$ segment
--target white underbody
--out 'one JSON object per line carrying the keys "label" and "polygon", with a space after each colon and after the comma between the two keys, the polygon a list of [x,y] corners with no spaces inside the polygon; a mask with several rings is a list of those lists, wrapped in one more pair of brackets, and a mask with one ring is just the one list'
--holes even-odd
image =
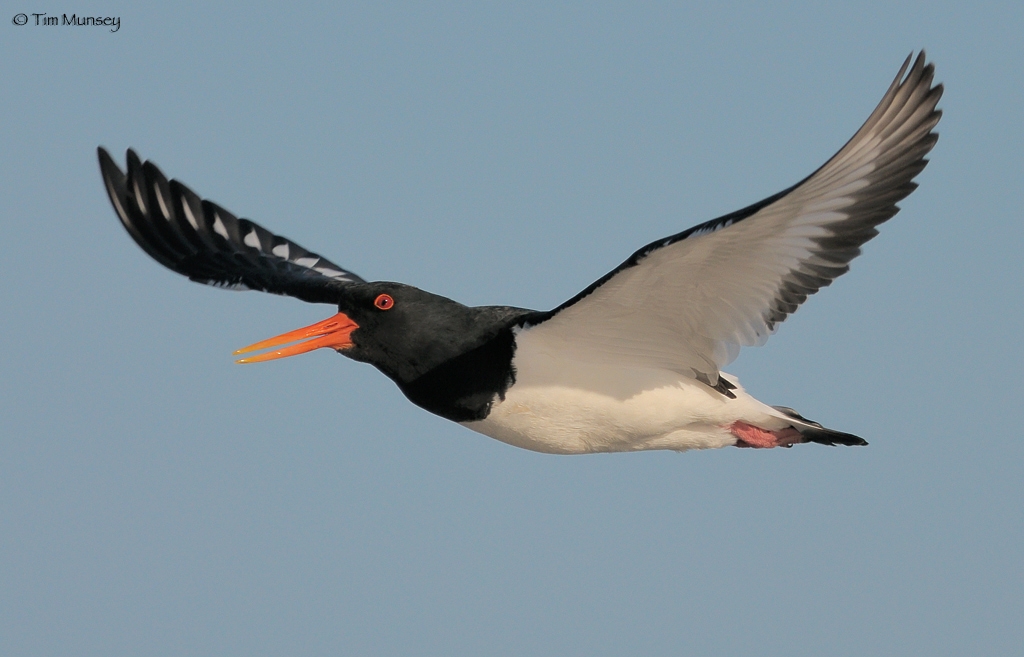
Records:
{"label": "white underbody", "polygon": [[[812,175],[779,196],[644,247],[607,276],[555,310],[549,317],[516,333],[515,383],[482,421],[466,423],[472,429],[516,446],[544,452],[573,453],[659,449],[684,450],[742,444],[763,448],[799,442],[808,429],[826,443],[831,440],[828,430],[760,403],[737,386],[732,399],[697,381],[698,377],[716,383],[720,370],[735,358],[742,346],[761,345],[803,300],[847,271],[861,244],[875,234],[873,227],[899,210],[895,203],[913,189],[911,181],[927,162],[923,156],[934,145],[941,85],[933,86],[933,70],[920,53],[912,65],[909,57],[868,121],[838,153]],[[835,438],[859,444],[853,437],[836,433]]]}
{"label": "white underbody", "polygon": [[739,421],[770,430],[777,430],[792,426],[792,420],[746,393],[730,375],[721,375],[736,385],[735,398],[730,398],[691,378],[676,372],[662,369],[624,367],[606,363],[569,360],[554,350],[523,348],[521,332],[515,360],[516,380],[503,399],[495,399],[487,419],[462,423],[468,428],[514,446],[545,453],[570,454],[666,449],[680,451],[731,446],[737,444],[737,436],[730,431],[730,425]]}

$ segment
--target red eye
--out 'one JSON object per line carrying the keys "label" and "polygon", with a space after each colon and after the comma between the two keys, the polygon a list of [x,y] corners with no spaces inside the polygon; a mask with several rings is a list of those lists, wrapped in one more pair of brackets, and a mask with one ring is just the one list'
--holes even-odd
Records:
{"label": "red eye", "polygon": [[380,294],[375,300],[374,305],[379,309],[384,310],[388,310],[393,307],[395,302],[391,296],[387,294]]}

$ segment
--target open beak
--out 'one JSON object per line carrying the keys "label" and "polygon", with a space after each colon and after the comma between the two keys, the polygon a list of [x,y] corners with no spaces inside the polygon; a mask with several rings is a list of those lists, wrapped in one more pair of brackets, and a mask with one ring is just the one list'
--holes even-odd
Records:
{"label": "open beak", "polygon": [[340,312],[334,316],[312,325],[282,334],[235,351],[234,355],[242,354],[287,344],[301,340],[306,340],[290,346],[237,360],[239,364],[261,362],[301,354],[320,348],[328,347],[338,350],[353,346],[350,336],[359,326],[344,314]]}

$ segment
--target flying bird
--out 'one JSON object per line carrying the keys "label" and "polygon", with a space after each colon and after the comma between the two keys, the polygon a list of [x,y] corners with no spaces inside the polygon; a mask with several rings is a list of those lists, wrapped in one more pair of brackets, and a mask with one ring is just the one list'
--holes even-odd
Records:
{"label": "flying bird", "polygon": [[123,173],[105,149],[97,149],[102,177],[117,215],[134,241],[160,264],[197,282],[228,288],[258,290],[336,306],[339,312],[326,320],[240,349],[240,363],[259,362],[327,348],[380,369],[417,406],[508,444],[541,452],[567,454],[665,449],[678,451],[729,446],[768,448],[811,442],[833,445],[866,445],[862,437],[826,428],[787,407],[766,405],[745,392],[736,378],[721,371],[745,345],[761,345],[808,297],[846,271],[862,245],[877,234],[876,227],[898,213],[897,203],[917,187],[913,180],[927,164],[925,156],[935,144],[942,85],[933,85],[934,71],[922,52],[908,58],[868,120],[828,162],[800,182],[757,203],[642,247],[616,268],[558,307],[545,312],[505,306],[470,307],[406,284],[367,281],[327,259],[203,199],[177,180],[168,180],[155,165],[127,150],[127,171]]}

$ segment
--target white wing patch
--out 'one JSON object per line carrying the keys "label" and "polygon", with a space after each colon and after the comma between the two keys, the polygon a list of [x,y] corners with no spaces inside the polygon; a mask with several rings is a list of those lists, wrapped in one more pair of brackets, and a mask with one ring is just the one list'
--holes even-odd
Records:
{"label": "white wing patch", "polygon": [[262,250],[259,238],[257,234],[255,229],[247,234],[243,240],[244,244],[250,247]]}
{"label": "white wing patch", "polygon": [[230,239],[229,235],[224,224],[219,216],[216,216],[213,224],[213,228],[214,232],[220,235],[226,239]]}
{"label": "white wing patch", "polygon": [[187,202],[182,204],[183,209],[186,219],[194,230],[199,231],[199,225],[198,221],[196,217],[193,213],[191,206]]}

